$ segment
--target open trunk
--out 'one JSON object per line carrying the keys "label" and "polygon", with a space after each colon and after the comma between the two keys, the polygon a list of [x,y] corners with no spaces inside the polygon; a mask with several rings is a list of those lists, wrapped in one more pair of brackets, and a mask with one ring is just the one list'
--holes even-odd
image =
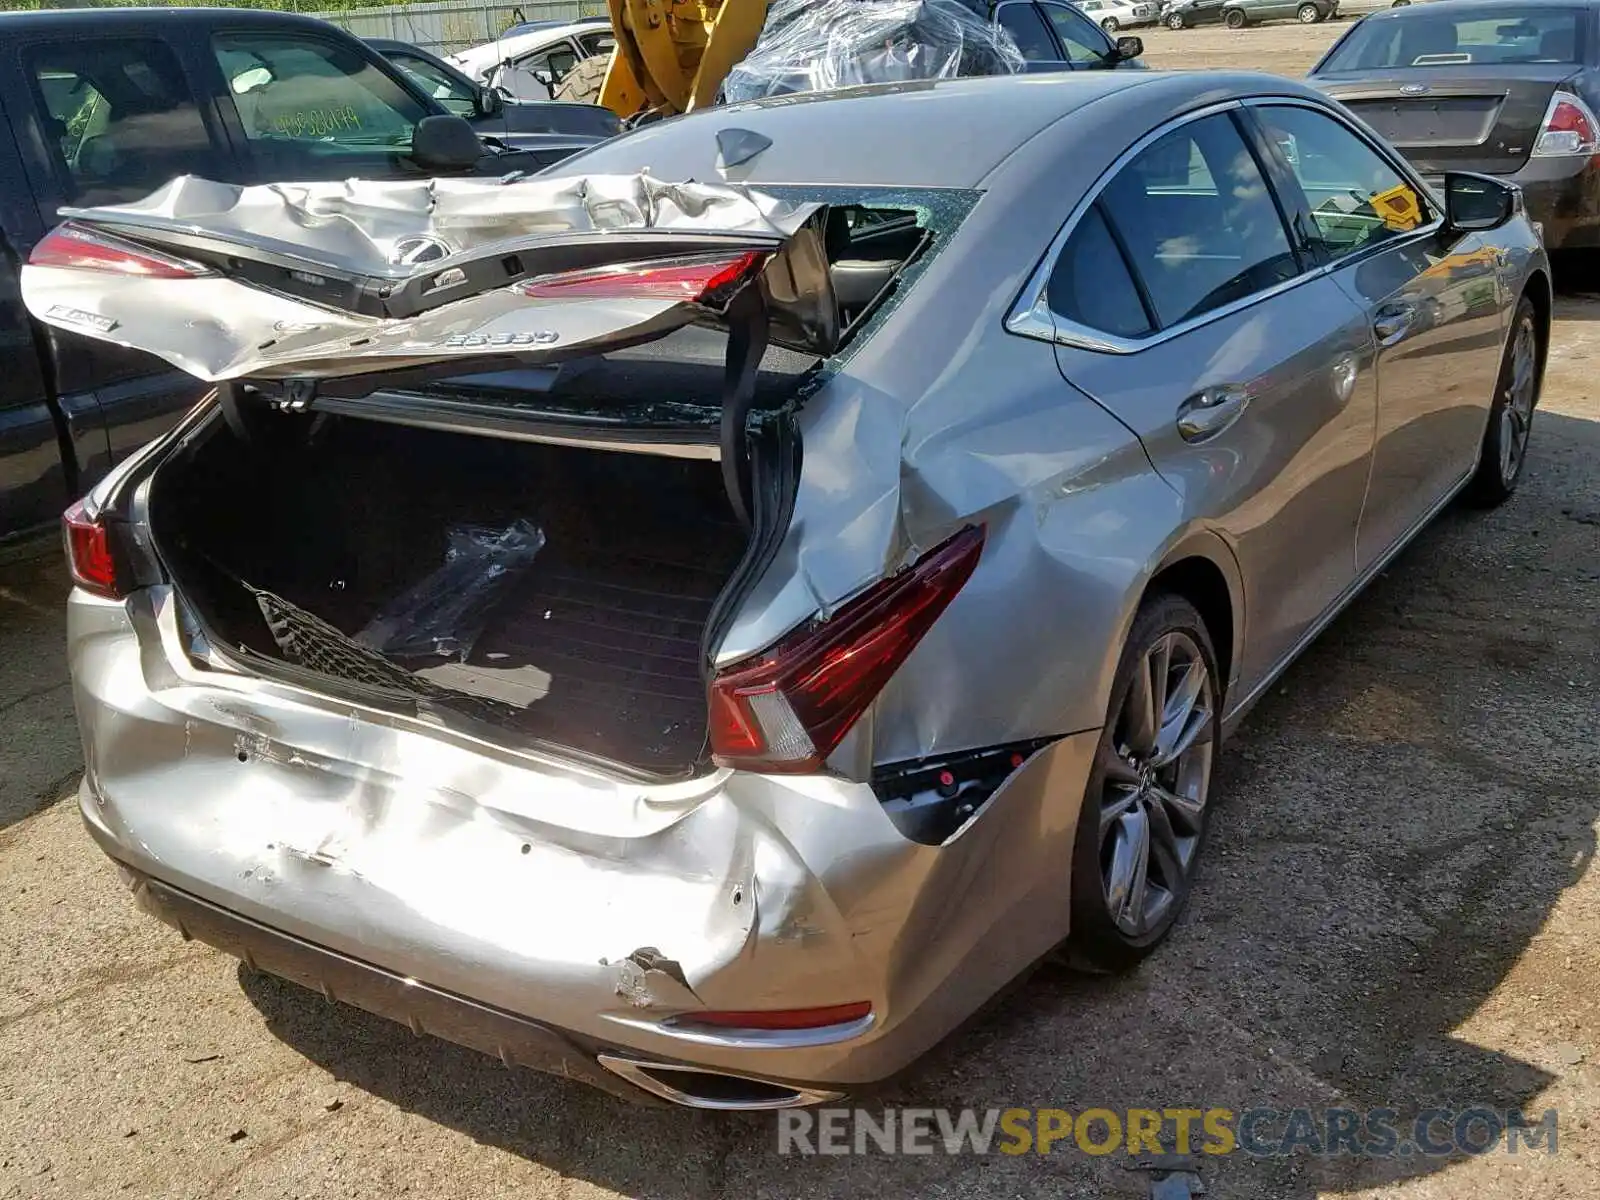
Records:
{"label": "open trunk", "polygon": [[[337,417],[323,419],[315,435],[264,455],[223,429],[160,467],[151,490],[151,527],[179,588],[217,644],[265,668],[282,661],[319,673],[331,686],[354,685],[402,705],[429,704],[487,722],[520,739],[536,739],[656,774],[688,773],[704,760],[706,720],[702,640],[714,601],[736,571],[750,534],[732,513],[716,461],[485,438]],[[443,629],[443,652],[381,655],[354,637],[413,586],[442,569],[451,531],[467,526],[503,530],[520,521],[543,536],[530,562],[512,564],[502,593],[457,629]]]}
{"label": "open trunk", "polygon": [[28,309],[41,321],[160,355],[219,388],[219,417],[156,468],[149,506],[154,543],[211,640],[261,671],[289,671],[311,686],[395,706],[461,713],[511,734],[663,776],[690,773],[705,763],[707,624],[751,544],[776,545],[770,493],[756,490],[763,452],[810,372],[860,327],[932,238],[915,209],[789,199],[719,185],[662,183],[647,176],[244,188],[182,178],[138,204],[77,212],[36,247],[22,276]]}

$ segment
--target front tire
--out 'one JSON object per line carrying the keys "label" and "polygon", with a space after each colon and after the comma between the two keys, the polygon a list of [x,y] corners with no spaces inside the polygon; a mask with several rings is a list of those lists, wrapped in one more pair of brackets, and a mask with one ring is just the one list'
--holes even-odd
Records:
{"label": "front tire", "polygon": [[1530,300],[1524,295],[1519,301],[1513,318],[1512,331],[1501,365],[1477,469],[1465,492],[1468,502],[1479,507],[1493,507],[1507,500],[1516,490],[1526,458],[1527,446],[1540,389],[1539,340],[1536,312]]}
{"label": "front tire", "polygon": [[1116,672],[1109,709],[1081,809],[1073,849],[1070,961],[1096,971],[1123,971],[1137,965],[1167,937],[1186,902],[1207,826],[1223,694],[1212,638],[1197,610],[1179,595],[1160,594],[1146,600],[1137,613]]}
{"label": "front tire", "polygon": [[1323,19],[1321,11],[1313,4],[1308,3],[1300,6],[1297,12],[1297,20],[1303,24],[1311,24],[1316,23]]}
{"label": "front tire", "polygon": [[1240,9],[1228,9],[1224,17],[1224,23],[1228,29],[1236,30],[1244,28],[1247,23],[1245,13]]}
{"label": "front tire", "polygon": [[1180,30],[1184,28],[1185,22],[1181,14],[1173,13],[1168,16],[1165,20],[1166,27],[1171,30]]}
{"label": "front tire", "polygon": [[1101,28],[1106,34],[1114,36],[1120,29],[1120,22],[1114,17],[1107,17],[1101,21]]}

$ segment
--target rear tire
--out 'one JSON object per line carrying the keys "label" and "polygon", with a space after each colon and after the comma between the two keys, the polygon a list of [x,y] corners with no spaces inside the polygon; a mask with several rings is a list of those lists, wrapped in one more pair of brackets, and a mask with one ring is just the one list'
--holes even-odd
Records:
{"label": "rear tire", "polygon": [[1401,8],[1409,6],[1412,0],[1394,0],[1390,7],[1395,8]]}
{"label": "rear tire", "polygon": [[1227,28],[1234,30],[1243,29],[1247,23],[1246,14],[1240,9],[1235,8],[1225,11],[1224,22]]}
{"label": "rear tire", "polygon": [[1210,634],[1195,607],[1179,595],[1159,594],[1146,599],[1136,616],[1115,675],[1106,725],[1102,732],[1075,833],[1071,879],[1071,934],[1066,953],[1071,964],[1091,971],[1114,972],[1130,969],[1150,954],[1169,934],[1187,899],[1207,828],[1223,697],[1222,683]]}
{"label": "rear tire", "polygon": [[1303,24],[1311,24],[1319,22],[1323,19],[1321,11],[1313,4],[1308,3],[1300,6],[1297,11],[1297,20]]}
{"label": "rear tire", "polygon": [[556,89],[553,96],[554,100],[598,105],[606,74],[611,61],[611,55],[598,55],[580,60],[566,75]]}
{"label": "rear tire", "polygon": [[1541,384],[1537,317],[1532,302],[1524,295],[1518,302],[1507,347],[1501,365],[1477,469],[1465,491],[1465,500],[1476,507],[1493,507],[1507,500],[1516,490],[1526,459],[1528,442]]}
{"label": "rear tire", "polygon": [[1107,17],[1101,21],[1101,28],[1106,34],[1114,36],[1120,29],[1120,22],[1114,17]]}
{"label": "rear tire", "polygon": [[1182,30],[1185,26],[1185,21],[1181,14],[1173,13],[1168,16],[1165,20],[1166,27],[1172,30]]}

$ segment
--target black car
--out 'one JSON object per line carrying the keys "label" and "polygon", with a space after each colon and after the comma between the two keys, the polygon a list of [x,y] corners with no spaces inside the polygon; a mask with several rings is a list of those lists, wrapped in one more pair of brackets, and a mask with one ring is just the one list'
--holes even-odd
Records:
{"label": "black car", "polygon": [[1173,30],[1223,22],[1225,0],[1173,0],[1162,7],[1161,23]]}
{"label": "black car", "polygon": [[598,105],[552,101],[523,102],[504,95],[494,89],[474,83],[465,73],[432,53],[410,43],[389,39],[367,39],[368,44],[405,72],[447,110],[467,119],[480,134],[526,150],[570,146],[569,153],[619,132],[622,124],[614,112]]}
{"label": "black car", "polygon": [[[0,377],[0,544],[54,525],[62,510],[130,451],[166,429],[200,395],[192,378],[153,358],[35,324],[23,307],[16,270],[66,207],[137,201],[182,173],[241,185],[287,180],[415,177],[539,170],[553,153],[494,149],[406,74],[349,33],[314,19],[261,10],[104,8],[0,13],[0,275],[0,336],[5,362]],[[567,137],[576,147],[599,139]]]}
{"label": "black car", "polygon": [[1522,186],[1529,211],[1542,225],[1547,246],[1553,250],[1600,247],[1600,176],[1595,157],[1600,148],[1599,0],[1541,0],[1535,3],[1508,3],[1503,0],[1453,0],[1446,4],[1415,5],[1369,15],[1348,30],[1313,69],[1308,80],[1342,102],[1386,138],[1435,183],[1447,171],[1472,171],[1504,177]]}

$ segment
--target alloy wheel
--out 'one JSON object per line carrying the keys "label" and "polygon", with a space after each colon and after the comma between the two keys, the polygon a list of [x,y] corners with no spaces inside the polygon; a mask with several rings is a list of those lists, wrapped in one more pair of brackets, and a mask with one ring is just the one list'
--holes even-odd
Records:
{"label": "alloy wheel", "polygon": [[1513,345],[1511,375],[1503,400],[1500,417],[1501,423],[1499,442],[1501,479],[1508,486],[1515,482],[1523,463],[1534,411],[1537,369],[1537,339],[1532,320],[1525,317],[1518,325]]}
{"label": "alloy wheel", "polygon": [[1182,893],[1195,860],[1203,827],[1215,741],[1217,692],[1199,645],[1185,632],[1173,631],[1158,637],[1138,661],[1105,755],[1099,822],[1101,877],[1109,916],[1123,935],[1137,938],[1158,928]]}

